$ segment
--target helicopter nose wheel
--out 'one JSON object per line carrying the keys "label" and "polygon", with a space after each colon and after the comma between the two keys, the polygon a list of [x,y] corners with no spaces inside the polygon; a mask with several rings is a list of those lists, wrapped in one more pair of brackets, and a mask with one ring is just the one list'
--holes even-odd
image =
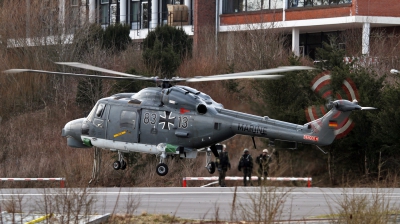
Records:
{"label": "helicopter nose wheel", "polygon": [[205,167],[210,174],[213,174],[215,172],[216,166],[215,162],[211,161],[211,150],[209,150],[211,149],[207,150],[206,161],[206,165]]}
{"label": "helicopter nose wheel", "polygon": [[215,162],[209,162],[206,167],[209,173],[212,174],[215,172],[216,167]]}
{"label": "helicopter nose wheel", "polygon": [[161,152],[160,158],[160,162],[156,167],[156,173],[160,176],[165,176],[168,172],[168,166],[164,163],[164,159],[168,157],[167,156],[164,151],[162,154]]}
{"label": "helicopter nose wheel", "polygon": [[119,159],[114,162],[113,165],[114,170],[120,170],[118,169],[125,170],[127,166],[127,164],[123,158],[123,154],[119,151],[118,150],[118,155]]}
{"label": "helicopter nose wheel", "polygon": [[168,172],[168,166],[166,164],[162,163],[161,163],[157,165],[156,169],[156,173],[160,176],[165,176]]}
{"label": "helicopter nose wheel", "polygon": [[120,161],[116,161],[113,163],[113,167],[115,170],[119,170],[121,168],[121,164]]}

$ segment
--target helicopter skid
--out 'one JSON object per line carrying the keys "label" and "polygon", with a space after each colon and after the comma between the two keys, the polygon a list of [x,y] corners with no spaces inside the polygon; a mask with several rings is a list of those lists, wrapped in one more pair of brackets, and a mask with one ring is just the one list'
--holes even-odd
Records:
{"label": "helicopter skid", "polygon": [[[179,150],[174,153],[170,152],[164,152],[166,151],[162,148],[156,146],[158,145],[144,144],[136,143],[122,142],[104,139],[95,138],[95,137],[82,136],[81,139],[84,140],[90,140],[90,142],[93,146],[105,149],[109,149],[112,151],[118,151],[126,153],[133,152],[135,152],[153,154],[159,155],[163,153],[169,155],[179,155]],[[197,150],[193,150],[195,151],[186,151],[185,154],[181,154],[180,157],[185,158],[196,158],[197,156]]]}

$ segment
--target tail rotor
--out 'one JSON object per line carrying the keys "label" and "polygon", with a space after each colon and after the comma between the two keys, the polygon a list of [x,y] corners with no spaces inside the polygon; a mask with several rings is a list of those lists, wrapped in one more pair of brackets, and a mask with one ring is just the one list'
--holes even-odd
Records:
{"label": "tail rotor", "polygon": [[[352,102],[358,104],[359,98],[358,91],[355,84],[351,79],[347,78],[343,81],[342,89],[334,94],[331,87],[331,76],[329,71],[324,71],[311,81],[311,86],[312,90],[328,102],[324,105],[316,106],[314,105],[307,108],[305,110],[306,117],[309,122],[319,119],[335,106],[333,102],[333,98],[336,98],[337,100],[344,99],[343,97]],[[337,139],[343,138],[345,136],[354,128],[354,122],[347,117],[345,119],[336,121],[329,124],[329,126],[335,129],[334,133]],[[337,111],[335,116],[339,118],[341,111]]]}

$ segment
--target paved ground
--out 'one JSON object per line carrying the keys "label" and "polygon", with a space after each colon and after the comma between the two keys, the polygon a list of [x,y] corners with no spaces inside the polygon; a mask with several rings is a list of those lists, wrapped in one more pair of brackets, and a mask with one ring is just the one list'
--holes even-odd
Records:
{"label": "paved ground", "polygon": [[[121,214],[131,213],[138,214],[144,212],[158,214],[168,214],[190,219],[243,220],[245,215],[240,211],[249,211],[264,208],[266,213],[278,202],[280,214],[276,217],[282,220],[297,220],[302,223],[306,219],[320,218],[324,220],[326,214],[337,213],[338,204],[345,198],[364,196],[372,202],[377,196],[397,209],[400,195],[400,189],[386,189],[352,188],[345,189],[335,188],[276,188],[240,187],[236,189],[232,187],[223,188],[217,187],[205,188],[200,187],[184,188],[174,187],[172,188],[98,188],[76,189],[4,189],[0,191],[1,204],[21,201],[22,211],[29,214],[34,213],[46,214],[45,210],[57,204],[65,207],[69,203],[78,204],[82,201],[80,210],[87,207],[87,213],[96,214],[116,213]],[[232,207],[234,201],[236,214],[232,216]],[[324,223],[320,219],[317,223]],[[273,204],[267,207],[263,205]],[[64,207],[63,213],[67,211]]]}

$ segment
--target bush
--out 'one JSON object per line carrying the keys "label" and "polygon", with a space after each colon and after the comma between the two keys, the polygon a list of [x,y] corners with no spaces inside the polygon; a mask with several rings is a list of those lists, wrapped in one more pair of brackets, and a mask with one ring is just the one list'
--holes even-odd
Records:
{"label": "bush", "polygon": [[123,24],[114,24],[116,25],[111,25],[106,28],[103,33],[103,48],[109,49],[114,47],[117,51],[121,51],[126,50],[127,46],[131,43],[131,39],[129,35],[130,33],[130,29],[129,25]]}
{"label": "bush", "polygon": [[144,60],[148,67],[154,68],[158,68],[161,74],[169,78],[176,70],[181,63],[183,58],[191,54],[192,46],[192,42],[188,35],[182,30],[174,27],[168,26],[158,26],[155,30],[150,32],[143,42],[144,49],[143,56]]}

